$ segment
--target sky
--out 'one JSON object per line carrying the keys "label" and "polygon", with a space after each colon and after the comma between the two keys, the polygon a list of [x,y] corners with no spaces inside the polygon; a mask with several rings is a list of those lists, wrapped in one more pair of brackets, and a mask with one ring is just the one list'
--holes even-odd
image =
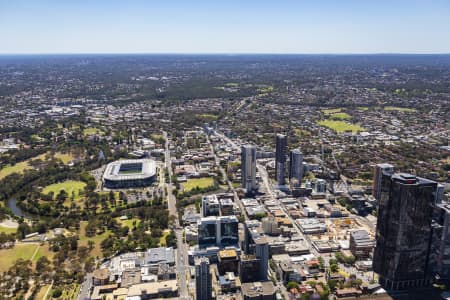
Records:
{"label": "sky", "polygon": [[450,0],[271,0],[121,0],[0,0],[0,54],[85,53],[299,53],[304,54],[385,53],[450,53]]}

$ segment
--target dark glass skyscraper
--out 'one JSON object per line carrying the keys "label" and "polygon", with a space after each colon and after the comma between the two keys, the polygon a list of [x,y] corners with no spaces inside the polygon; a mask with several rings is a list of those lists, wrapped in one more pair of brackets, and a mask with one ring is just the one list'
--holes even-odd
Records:
{"label": "dark glass skyscraper", "polygon": [[295,180],[296,185],[300,187],[303,175],[303,156],[302,152],[298,149],[293,149],[295,150],[290,151],[289,170],[289,179],[291,182]]}
{"label": "dark glass skyscraper", "polygon": [[432,238],[433,232],[432,228],[433,210],[437,183],[426,179],[403,173],[393,174],[383,173],[381,177],[381,190],[379,202],[378,218],[376,234],[376,247],[374,252],[373,267],[375,272],[379,274],[379,282],[385,289],[392,290],[409,289],[428,285],[432,283],[434,265],[432,253]]}
{"label": "dark glass skyscraper", "polygon": [[[210,263],[208,258],[203,257],[196,260],[195,263],[196,287],[196,300],[208,300],[212,299],[212,277],[210,271]],[[181,273],[180,276],[184,276]]]}
{"label": "dark glass skyscraper", "polygon": [[284,185],[285,183],[285,175],[286,161],[287,143],[287,139],[286,135],[281,134],[277,134],[276,139],[276,149],[275,174],[276,180],[278,185]]}
{"label": "dark glass skyscraper", "polygon": [[248,193],[251,192],[257,188],[256,183],[256,147],[252,145],[246,145],[241,147],[241,168],[242,184],[242,188],[246,189]]}

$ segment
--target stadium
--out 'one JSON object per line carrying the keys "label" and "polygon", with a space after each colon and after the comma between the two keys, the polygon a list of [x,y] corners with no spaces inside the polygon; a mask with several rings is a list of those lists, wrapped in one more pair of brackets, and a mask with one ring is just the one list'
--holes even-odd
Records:
{"label": "stadium", "polygon": [[108,164],[103,175],[103,179],[104,187],[113,189],[145,187],[151,185],[154,181],[156,177],[156,164],[154,160],[148,159],[133,159],[131,160],[122,160],[113,162]]}

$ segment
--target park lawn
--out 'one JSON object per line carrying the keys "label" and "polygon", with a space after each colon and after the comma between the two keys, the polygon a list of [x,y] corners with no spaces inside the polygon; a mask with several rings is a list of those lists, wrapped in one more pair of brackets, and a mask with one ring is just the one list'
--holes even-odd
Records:
{"label": "park lawn", "polygon": [[86,136],[98,134],[100,135],[104,135],[104,131],[101,130],[97,128],[92,127],[88,127],[83,130],[83,134]]}
{"label": "park lawn", "polygon": [[336,108],[334,109],[326,109],[320,110],[326,115],[328,115],[337,113],[341,112],[342,109],[340,108]]}
{"label": "park lawn", "polygon": [[214,179],[211,177],[206,177],[204,178],[188,179],[187,182],[186,182],[182,184],[184,189],[184,191],[188,192],[197,187],[202,188],[206,188],[214,185]]}
{"label": "park lawn", "polygon": [[84,246],[88,247],[88,240],[92,240],[94,243],[94,248],[91,253],[91,256],[96,257],[96,256],[101,257],[102,257],[102,252],[100,244],[105,239],[111,234],[111,230],[107,230],[100,235],[96,235],[92,237],[87,237],[85,233],[85,229],[87,225],[87,221],[81,221],[80,224],[79,238],[79,242],[78,245],[80,246]]}
{"label": "park lawn", "polygon": [[51,259],[52,254],[48,248],[48,245],[43,246],[33,243],[27,244],[16,244],[13,248],[9,249],[4,249],[0,250],[0,272],[6,271],[13,265],[15,261],[19,259],[23,259],[27,260],[32,258],[37,248],[39,248],[37,252],[32,261],[36,262],[38,258],[44,255]]}
{"label": "park lawn", "polygon": [[6,227],[0,225],[0,233],[3,233],[1,232],[8,234],[12,233],[16,233],[17,229],[18,228],[14,228]]}
{"label": "park lawn", "polygon": [[[46,295],[48,288],[49,290],[50,285],[45,285],[43,286],[42,286],[37,294],[35,299],[38,300],[45,300],[44,297]],[[50,298],[48,297],[52,295],[49,292],[47,298]]]}
{"label": "park lawn", "polygon": [[127,226],[131,230],[133,227],[133,222],[136,221],[136,227],[139,226],[140,222],[140,219],[136,218],[133,218],[124,220],[120,220],[120,217],[116,218],[116,219],[119,224],[124,227]]}
{"label": "park lawn", "polygon": [[341,120],[350,120],[351,118],[352,117],[348,114],[344,112],[339,112],[341,113],[335,113],[328,116],[332,118],[332,119]]}
{"label": "park lawn", "polygon": [[6,166],[0,170],[0,180],[11,174],[16,173],[22,173],[26,170],[31,169],[34,167],[30,166],[28,161],[24,161],[22,162],[17,163],[14,165],[10,165]]}
{"label": "park lawn", "polygon": [[161,247],[165,247],[166,245],[166,238],[170,233],[170,231],[166,229],[166,230],[163,231],[163,235],[160,237],[159,246]]}
{"label": "park lawn", "polygon": [[66,153],[56,152],[54,156],[55,158],[61,160],[66,166],[70,161],[74,160],[74,156],[72,154],[68,153]]}
{"label": "park lawn", "polygon": [[80,195],[80,191],[83,191],[86,185],[87,184],[81,181],[70,180],[66,180],[66,181],[49,185],[44,188],[42,192],[44,194],[48,194],[51,192],[55,193],[54,194],[54,200],[58,194],[59,194],[61,190],[63,190],[68,194],[68,198],[71,198],[72,194],[73,191],[74,193],[74,199],[75,201],[80,200],[81,196]]}
{"label": "park lawn", "polygon": [[274,91],[274,87],[272,86],[268,86],[266,87],[262,87],[258,89],[258,92],[263,93],[269,93]]}
{"label": "park lawn", "polygon": [[39,258],[43,256],[45,256],[50,260],[52,260],[54,255],[54,254],[50,249],[48,244],[46,244],[41,246],[40,246],[36,254],[32,260],[33,263],[36,263]]}
{"label": "park lawn", "polygon": [[210,121],[214,121],[218,119],[218,116],[217,115],[209,114],[203,113],[205,114],[198,114],[196,115],[202,119],[204,119]]}
{"label": "park lawn", "polygon": [[410,112],[414,112],[418,111],[416,109],[400,107],[391,106],[387,106],[383,108],[385,109],[383,110],[388,111],[393,111]]}
{"label": "park lawn", "polygon": [[322,120],[317,123],[317,124],[328,128],[338,133],[339,133],[347,131],[351,131],[354,133],[361,131],[365,131],[366,130],[362,127],[356,124],[348,123],[343,121],[329,120]]}

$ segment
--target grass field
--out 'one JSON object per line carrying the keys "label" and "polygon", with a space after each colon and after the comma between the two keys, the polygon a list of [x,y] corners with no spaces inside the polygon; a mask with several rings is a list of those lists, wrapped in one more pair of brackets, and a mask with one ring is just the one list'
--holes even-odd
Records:
{"label": "grass field", "polygon": [[336,108],[334,109],[326,109],[320,110],[326,115],[328,115],[337,113],[341,112],[342,109],[340,108]]}
{"label": "grass field", "polygon": [[361,131],[364,131],[365,129],[356,124],[353,124],[342,121],[328,120],[322,120],[317,123],[317,124],[328,128],[338,133],[344,132],[347,131],[351,131],[354,133]]}
{"label": "grass field", "polygon": [[79,240],[79,246],[88,246],[88,241],[91,240],[95,243],[94,248],[91,253],[91,256],[97,257],[102,257],[102,253],[100,245],[102,241],[108,237],[111,233],[111,231],[107,230],[103,233],[100,235],[96,235],[92,237],[87,237],[85,234],[85,229],[87,225],[87,221],[81,221],[80,223]]}
{"label": "grass field", "polygon": [[74,199],[75,201],[80,199],[80,191],[84,190],[86,183],[80,181],[69,180],[59,183],[52,184],[48,186],[45,187],[42,192],[44,194],[48,194],[53,191],[55,199],[61,190],[65,190],[66,192],[69,196],[69,199],[72,195],[72,192],[74,192]]}
{"label": "grass field", "polygon": [[[51,285],[46,285],[42,286],[36,296],[36,300],[45,300],[44,297],[45,296],[47,291],[50,286]],[[48,299],[50,295],[51,296],[50,292],[47,296]]]}
{"label": "grass field", "polygon": [[55,158],[61,160],[64,164],[68,165],[67,164],[74,159],[74,157],[73,155],[69,153],[65,153],[57,152],[54,156]]}
{"label": "grass field", "polygon": [[369,107],[357,107],[357,110],[360,111],[365,111],[369,110]]}
{"label": "grass field", "polygon": [[328,116],[332,118],[332,119],[339,120],[350,120],[351,118],[352,117],[348,114],[344,112],[339,112],[341,113],[335,113]]}
{"label": "grass field", "polygon": [[166,230],[163,231],[163,234],[160,239],[159,244],[160,247],[165,247],[166,245],[166,237],[169,235],[170,231],[166,229]]}
{"label": "grass field", "polygon": [[184,191],[189,191],[197,187],[202,188],[206,188],[211,186],[214,185],[214,179],[211,177],[207,177],[203,178],[193,179],[188,179],[187,182],[186,182],[182,184],[184,189]]}
{"label": "grass field", "polygon": [[13,173],[22,173],[26,170],[28,169],[32,169],[33,168],[29,165],[28,161],[24,161],[22,162],[16,163],[15,165],[11,166],[7,166],[1,169],[0,172],[0,180],[9,175]]}
{"label": "grass field", "polygon": [[16,244],[13,248],[9,249],[4,249],[0,250],[0,272],[6,271],[13,265],[15,261],[19,259],[23,259],[27,260],[32,258],[34,254],[33,263],[34,263],[42,256],[46,256],[50,259],[52,259],[52,252],[48,249],[48,245],[41,246],[37,244],[33,244]]}
{"label": "grass field", "polygon": [[83,129],[83,134],[86,136],[97,134],[102,135],[105,133],[101,130],[96,128],[90,127]]}
{"label": "grass field", "polygon": [[388,111],[393,111],[410,112],[414,112],[418,111],[416,109],[400,107],[391,106],[387,106],[383,108],[385,109],[383,110]]}
{"label": "grass field", "polygon": [[17,228],[15,228],[5,227],[0,225],[0,233],[2,232],[7,234],[14,233],[17,231]]}
{"label": "grass field", "polygon": [[133,228],[133,222],[136,222],[136,227],[140,224],[140,220],[137,218],[133,218],[125,220],[120,220],[120,216],[119,218],[116,218],[117,222],[123,226],[128,226],[130,230]]}

